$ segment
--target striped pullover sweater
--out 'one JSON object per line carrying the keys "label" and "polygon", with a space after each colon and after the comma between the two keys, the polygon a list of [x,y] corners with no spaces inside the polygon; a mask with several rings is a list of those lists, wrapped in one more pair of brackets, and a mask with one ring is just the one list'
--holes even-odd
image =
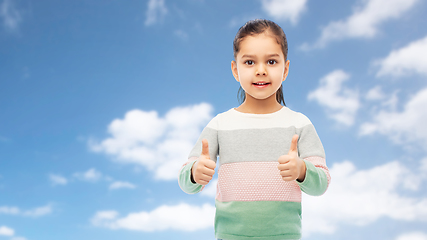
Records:
{"label": "striped pullover sweater", "polygon": [[[181,168],[178,181],[181,188],[186,193],[193,194],[201,191],[204,186],[191,182],[191,167],[200,155],[202,147],[201,139],[208,139],[210,159],[217,161],[218,179],[216,198],[215,233],[216,238],[229,240],[260,239],[270,240],[295,239],[301,239],[301,192],[311,195],[322,195],[327,189],[330,179],[329,171],[326,165],[324,149],[314,127],[308,118],[302,114],[283,107],[280,111],[268,114],[256,114],[242,113],[233,109],[215,116],[204,129],[189,156],[189,161]],[[299,157],[305,161],[306,167],[306,176],[303,182],[294,181],[288,182],[282,180],[278,166],[278,157],[287,154],[294,134],[299,134],[298,147]]]}

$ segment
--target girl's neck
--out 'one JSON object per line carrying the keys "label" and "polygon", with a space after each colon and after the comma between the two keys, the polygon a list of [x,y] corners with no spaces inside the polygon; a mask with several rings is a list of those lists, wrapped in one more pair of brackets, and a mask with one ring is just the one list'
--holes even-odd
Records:
{"label": "girl's neck", "polygon": [[262,100],[253,98],[253,97],[247,94],[245,100],[240,106],[235,109],[236,110],[243,113],[262,114],[267,114],[276,112],[280,110],[283,106],[279,103],[277,102],[275,94],[274,93],[271,97]]}

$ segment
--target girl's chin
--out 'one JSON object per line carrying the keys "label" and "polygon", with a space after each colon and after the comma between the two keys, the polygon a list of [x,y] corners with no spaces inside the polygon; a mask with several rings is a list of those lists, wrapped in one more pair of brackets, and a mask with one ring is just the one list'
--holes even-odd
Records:
{"label": "girl's chin", "polygon": [[264,101],[267,100],[271,100],[269,99],[274,98],[275,100],[275,95],[274,93],[270,95],[265,95],[251,94],[247,94],[246,98],[247,97],[248,99],[248,96],[254,100]]}

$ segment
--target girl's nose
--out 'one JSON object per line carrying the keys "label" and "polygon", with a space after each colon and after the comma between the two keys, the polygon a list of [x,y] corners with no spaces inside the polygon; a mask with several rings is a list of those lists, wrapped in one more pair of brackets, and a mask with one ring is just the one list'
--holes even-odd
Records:
{"label": "girl's nose", "polygon": [[256,75],[259,76],[267,76],[267,72],[265,66],[262,64],[260,64],[257,69],[256,71]]}

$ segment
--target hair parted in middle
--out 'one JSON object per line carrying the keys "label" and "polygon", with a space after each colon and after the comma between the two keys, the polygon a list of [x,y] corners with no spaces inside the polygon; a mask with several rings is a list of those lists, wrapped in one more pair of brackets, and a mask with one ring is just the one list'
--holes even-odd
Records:
{"label": "hair parted in middle", "polygon": [[[281,45],[283,54],[286,62],[287,58],[288,50],[287,38],[282,28],[278,25],[272,21],[264,19],[254,19],[256,20],[251,20],[245,23],[238,31],[234,39],[233,43],[233,47],[234,59],[240,50],[240,42],[247,36],[252,36],[260,34],[268,31],[270,33],[276,38],[277,43]],[[286,106],[284,99],[283,93],[282,86],[276,91],[276,99],[279,104]],[[238,93],[238,98],[240,103],[244,103],[246,96],[244,91],[240,86]]]}

